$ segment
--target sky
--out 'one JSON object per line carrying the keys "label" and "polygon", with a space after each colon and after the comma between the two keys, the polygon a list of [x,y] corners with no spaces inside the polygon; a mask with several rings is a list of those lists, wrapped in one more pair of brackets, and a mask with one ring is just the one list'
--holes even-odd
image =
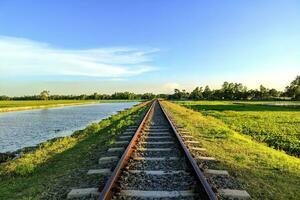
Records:
{"label": "sky", "polygon": [[175,88],[191,90],[197,86],[209,85],[213,88],[219,88],[224,81],[243,83],[249,88],[258,88],[260,84],[281,90],[300,74],[300,0],[253,0],[249,1],[239,0],[192,0],[188,1],[176,0],[85,0],[45,0],[41,1],[29,0],[0,0],[0,95],[17,96],[37,94],[46,88],[51,94],[112,93],[118,91],[165,93],[171,93]]}

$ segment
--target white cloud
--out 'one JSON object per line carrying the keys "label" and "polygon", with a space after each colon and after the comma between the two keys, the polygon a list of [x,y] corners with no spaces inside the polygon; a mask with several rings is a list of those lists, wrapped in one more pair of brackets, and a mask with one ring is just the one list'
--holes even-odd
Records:
{"label": "white cloud", "polygon": [[173,89],[181,89],[181,87],[178,83],[172,82],[168,83],[165,83],[163,86],[164,92],[171,93],[175,90]]}
{"label": "white cloud", "polygon": [[137,75],[151,71],[158,69],[150,64],[151,62],[151,55],[159,51],[159,49],[142,49],[125,47],[109,48],[102,48],[78,50],[71,50],[53,47],[48,44],[34,41],[22,38],[19,38],[0,36],[0,77],[4,78],[7,77],[19,78],[26,77],[61,77],[71,77],[78,76],[82,77],[117,78],[122,78]]}

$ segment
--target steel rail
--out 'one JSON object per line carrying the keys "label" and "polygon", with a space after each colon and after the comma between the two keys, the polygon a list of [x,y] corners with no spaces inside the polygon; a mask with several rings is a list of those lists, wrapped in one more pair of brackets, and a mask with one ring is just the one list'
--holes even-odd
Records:
{"label": "steel rail", "polygon": [[139,126],[122,156],[109,179],[106,183],[102,191],[101,192],[99,187],[100,197],[97,199],[102,200],[108,200],[112,198],[113,194],[113,189],[116,185],[117,181],[121,174],[122,170],[127,164],[133,151],[138,139],[139,138],[144,126],[150,115],[154,110],[155,102],[157,102],[172,129],[175,134],[180,146],[183,150],[186,158],[188,159],[188,163],[191,167],[195,175],[200,183],[201,183],[199,187],[201,193],[199,194],[202,199],[209,200],[217,200],[216,196],[212,189],[206,180],[202,172],[199,168],[196,162],[185,145],[173,123],[170,119],[165,110],[161,104],[159,100],[153,100],[150,107]]}
{"label": "steel rail", "polygon": [[126,149],[118,163],[107,182],[106,182],[105,186],[101,192],[99,187],[99,189],[100,195],[98,199],[101,200],[108,200],[112,198],[113,193],[113,189],[118,179],[121,174],[122,170],[126,165],[127,164],[134,149],[133,149],[141,133],[145,123],[148,118],[153,110],[155,103],[156,100],[153,100],[149,109],[145,115],[143,119],[135,133]]}
{"label": "steel rail", "polygon": [[160,102],[159,100],[158,103],[164,114],[166,118],[177,138],[179,142],[181,147],[184,151],[185,155],[188,159],[189,162],[188,162],[191,166],[193,170],[193,171],[200,182],[201,183],[200,188],[201,192],[200,195],[202,198],[203,199],[213,200],[217,200],[217,198],[211,187],[207,181],[204,175],[198,166],[197,162],[195,160],[191,154],[188,149],[185,145],[181,137],[178,132],[173,123],[170,119],[168,115],[163,107]]}

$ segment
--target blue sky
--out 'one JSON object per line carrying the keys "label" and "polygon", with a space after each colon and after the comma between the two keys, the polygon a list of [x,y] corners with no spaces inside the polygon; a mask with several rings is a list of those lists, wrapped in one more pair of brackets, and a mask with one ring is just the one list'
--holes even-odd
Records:
{"label": "blue sky", "polygon": [[38,93],[47,88],[51,93],[70,94],[98,92],[111,93],[116,91],[153,92],[171,92],[175,87],[190,90],[197,86],[209,85],[214,88],[219,88],[223,81],[241,82],[251,88],[255,88],[262,84],[282,90],[300,71],[300,2],[296,0],[253,0],[249,1],[239,0],[196,0],[192,1],[170,0],[135,0],[121,1],[107,0],[103,1],[91,0],[84,1],[78,0],[45,0],[41,1],[27,0],[0,0],[0,94],[13,95],[25,95]]}

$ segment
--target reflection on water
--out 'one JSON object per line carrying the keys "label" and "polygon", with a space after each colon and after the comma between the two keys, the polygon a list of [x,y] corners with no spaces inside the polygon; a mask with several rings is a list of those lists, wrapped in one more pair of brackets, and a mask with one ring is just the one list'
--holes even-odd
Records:
{"label": "reflection on water", "polygon": [[21,148],[38,144],[52,138],[69,135],[74,131],[81,129],[92,123],[108,117],[123,109],[132,107],[134,105],[138,102],[127,102],[125,103],[108,103],[73,106],[54,108],[12,112],[0,113],[0,152],[14,151]]}

